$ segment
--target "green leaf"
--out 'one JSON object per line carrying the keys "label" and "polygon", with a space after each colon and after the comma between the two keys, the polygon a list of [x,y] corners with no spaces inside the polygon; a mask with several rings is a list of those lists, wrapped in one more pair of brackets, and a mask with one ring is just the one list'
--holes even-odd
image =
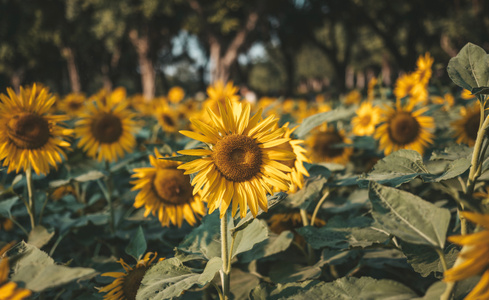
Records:
{"label": "green leaf", "polygon": [[265,240],[259,243],[255,244],[251,250],[244,253],[240,256],[240,262],[245,263],[251,262],[251,261],[266,257],[285,251],[289,247],[293,240],[294,234],[290,231],[283,231],[278,235],[271,233],[269,237]]}
{"label": "green leaf", "polygon": [[231,276],[231,280],[230,284],[231,288],[231,292],[235,299],[247,299],[252,289],[259,285],[260,281],[257,277],[249,273],[241,271],[239,268],[232,268],[230,278]]}
{"label": "green leaf", "polygon": [[176,256],[183,260],[185,256],[190,255],[195,258],[208,259],[215,257],[220,257],[221,246],[220,243],[220,224],[219,213],[217,212],[203,217],[201,225],[200,225],[192,230],[179,245],[176,250]]}
{"label": "green leaf", "polygon": [[251,292],[250,299],[266,299],[270,300],[283,299],[305,300],[316,299],[329,299],[333,300],[338,299],[394,299],[398,300],[411,299],[418,296],[411,289],[396,281],[383,279],[379,280],[368,277],[354,278],[356,277],[344,277],[332,282],[308,281],[300,283],[292,283],[273,285],[263,283]]}
{"label": "green leaf", "polygon": [[301,125],[294,132],[298,139],[302,139],[313,129],[322,124],[326,122],[330,123],[331,122],[345,119],[346,120],[351,118],[355,113],[355,107],[347,108],[341,107],[334,110],[313,115],[304,119]]}
{"label": "green leaf", "polygon": [[293,194],[288,195],[286,202],[285,200],[285,205],[290,208],[296,208],[307,209],[311,202],[315,202],[322,196],[321,191],[322,193],[323,188],[327,182],[327,179],[323,177],[310,177],[305,183],[305,187]]}
{"label": "green leaf", "polygon": [[11,280],[15,282],[23,282],[26,288],[35,292],[40,292],[49,288],[56,287],[78,279],[85,278],[96,274],[94,269],[77,267],[72,268],[61,265],[55,264],[54,260],[45,253],[34,246],[24,242],[20,242],[7,252],[14,274],[12,275]]}
{"label": "green leaf", "polygon": [[93,170],[84,174],[74,177],[74,180],[80,182],[85,182],[97,180],[105,177],[105,174],[99,171]]}
{"label": "green leaf", "polygon": [[472,94],[477,96],[478,95],[484,95],[482,94],[486,95],[489,94],[489,87],[479,87],[477,88],[473,88],[471,91]]}
{"label": "green leaf", "polygon": [[141,226],[140,225],[135,235],[133,235],[127,247],[126,246],[125,252],[133,257],[138,261],[145,252],[147,248],[147,244],[145,238],[144,233]]}
{"label": "green leaf", "polygon": [[[412,266],[414,270],[422,276],[426,277],[434,273],[436,277],[441,278],[443,277],[442,274],[444,270],[439,256],[434,249],[428,246],[409,244],[411,243],[401,242],[401,247],[403,252],[407,258],[407,262]],[[449,245],[444,251],[446,261],[448,266],[452,266],[456,259],[459,252],[454,245]]]}
{"label": "green leaf", "polygon": [[282,261],[274,264],[271,268],[269,276],[271,280],[275,283],[282,283],[299,282],[312,279],[317,279],[321,275],[322,271],[320,267],[316,266],[305,266],[298,264],[286,263],[285,265]]}
{"label": "green leaf", "polygon": [[232,250],[231,257],[233,258],[237,255],[244,252],[251,250],[255,244],[259,243],[267,239],[268,235],[268,227],[265,221],[256,219],[254,219],[252,223],[243,230],[236,232],[234,236],[234,246]]}
{"label": "green leaf", "polygon": [[447,69],[448,74],[454,83],[463,88],[472,91],[473,88],[489,86],[489,57],[482,48],[471,43],[467,43],[454,58],[450,59]]}
{"label": "green leaf", "polygon": [[12,206],[16,203],[19,198],[20,197],[16,196],[15,197],[4,200],[0,202],[0,216],[7,217],[7,218],[11,216],[11,210]]}
{"label": "green leaf", "polygon": [[29,233],[28,238],[28,244],[32,245],[38,248],[41,248],[49,242],[54,235],[55,233],[53,229],[49,231],[44,227],[40,225],[38,225]]}
{"label": "green leaf", "polygon": [[161,261],[156,264],[147,271],[143,278],[136,297],[137,300],[144,300],[148,299],[157,300],[167,299],[180,296],[182,292],[187,290],[195,285],[202,287],[209,283],[213,279],[215,275],[222,267],[222,261],[220,257],[215,257],[208,261],[204,270],[195,270],[183,265],[181,261],[177,258],[172,258]]}
{"label": "green leaf", "polygon": [[190,162],[194,160],[202,158],[203,157],[198,156],[182,155],[175,155],[177,156],[163,157],[158,158],[161,159],[173,161],[177,161],[187,163],[185,162]]}
{"label": "green leaf", "polygon": [[443,250],[447,231],[451,216],[448,209],[440,208],[410,193],[392,188],[383,186],[375,182],[371,182],[369,188],[369,198],[372,204],[372,215],[382,229],[410,243],[426,245],[438,248]]}

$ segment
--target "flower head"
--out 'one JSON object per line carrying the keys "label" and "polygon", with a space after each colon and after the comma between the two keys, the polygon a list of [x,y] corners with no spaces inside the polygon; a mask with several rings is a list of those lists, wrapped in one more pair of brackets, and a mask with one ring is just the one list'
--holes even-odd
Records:
{"label": "flower head", "polygon": [[352,129],[353,134],[360,136],[368,136],[372,135],[375,131],[375,126],[379,123],[381,110],[377,107],[375,107],[369,102],[363,102],[360,107],[356,111],[356,115],[351,122],[353,126],[353,131]]}
{"label": "flower head", "polygon": [[457,143],[463,143],[469,146],[474,146],[480,124],[480,107],[479,102],[475,102],[470,106],[462,107],[460,111],[461,118],[458,120],[452,123],[452,125],[455,131],[454,135]]}
{"label": "flower head", "polygon": [[328,162],[342,164],[346,164],[348,163],[353,152],[353,148],[341,146],[344,144],[351,144],[352,140],[347,137],[345,131],[336,129],[334,126],[329,126],[325,125],[311,135],[306,141],[308,148],[308,154],[312,162],[318,163],[323,162]]}
{"label": "flower head", "polygon": [[9,243],[0,250],[0,299],[11,300],[20,300],[25,299],[31,295],[31,291],[30,290],[18,287],[16,283],[8,280],[9,270],[10,272],[9,262],[8,258],[2,258],[2,255],[9,250],[13,243]]}

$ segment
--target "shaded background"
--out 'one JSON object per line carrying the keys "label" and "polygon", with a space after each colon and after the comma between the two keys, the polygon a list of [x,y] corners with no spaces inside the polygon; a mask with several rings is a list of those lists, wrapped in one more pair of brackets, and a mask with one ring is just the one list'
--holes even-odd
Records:
{"label": "shaded background", "polygon": [[6,87],[40,82],[49,86],[51,90],[62,94],[81,91],[90,94],[101,88],[126,87],[129,93],[142,93],[149,98],[166,93],[171,86],[180,85],[190,92],[203,91],[208,84],[216,80],[231,80],[243,90],[250,89],[261,95],[302,96],[315,93],[339,93],[355,88],[363,88],[371,77],[379,77],[385,85],[391,85],[400,72],[413,70],[418,56],[428,51],[435,57],[433,84],[449,83],[445,70],[447,62],[469,41],[489,50],[489,2],[481,0],[270,0],[132,0],[0,0],[0,91],[4,92]]}

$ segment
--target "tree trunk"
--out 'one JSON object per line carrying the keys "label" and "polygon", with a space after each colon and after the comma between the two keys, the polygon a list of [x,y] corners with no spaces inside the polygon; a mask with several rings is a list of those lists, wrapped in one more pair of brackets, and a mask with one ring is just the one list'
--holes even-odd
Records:
{"label": "tree trunk", "polygon": [[129,37],[138,55],[138,60],[140,72],[143,95],[148,102],[155,97],[155,77],[156,76],[154,68],[153,63],[150,57],[150,45],[149,38],[147,30],[140,35],[137,30],[134,29],[129,32]]}
{"label": "tree trunk", "polygon": [[81,92],[81,84],[77,66],[76,64],[74,50],[70,47],[63,47],[61,50],[61,54],[65,59],[67,63],[68,74],[71,88],[72,93],[77,93]]}

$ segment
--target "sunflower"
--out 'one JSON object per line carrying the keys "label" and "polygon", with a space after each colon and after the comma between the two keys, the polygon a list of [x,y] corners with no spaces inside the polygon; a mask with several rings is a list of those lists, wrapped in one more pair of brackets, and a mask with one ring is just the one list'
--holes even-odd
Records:
{"label": "sunflower", "polygon": [[444,272],[444,282],[450,282],[459,281],[482,273],[482,276],[478,283],[473,289],[465,298],[465,300],[472,299],[489,299],[489,215],[485,215],[477,213],[467,212],[461,212],[461,215],[470,221],[485,229],[478,232],[470,234],[458,236],[452,236],[448,238],[449,241],[464,246],[461,251],[454,266],[450,269]]}
{"label": "sunflower", "polygon": [[20,95],[16,95],[12,89],[7,89],[8,96],[0,93],[0,160],[3,159],[3,166],[8,166],[8,172],[14,171],[18,173],[21,169],[26,170],[31,168],[38,174],[45,174],[49,172],[50,165],[57,168],[57,163],[60,163],[65,155],[63,148],[67,148],[71,145],[65,140],[72,132],[72,130],[61,127],[62,122],[68,119],[63,115],[50,115],[48,112],[55,101],[54,97],[50,96],[45,89],[37,91],[36,85],[33,85],[31,90],[28,94],[21,86]]}
{"label": "sunflower", "polygon": [[134,186],[131,190],[140,190],[135,199],[134,207],[139,208],[145,205],[145,217],[151,213],[159,218],[162,226],[169,226],[170,222],[181,227],[184,218],[192,227],[196,223],[196,219],[195,215],[200,216],[205,213],[205,208],[198,194],[194,196],[192,194],[192,187],[190,184],[190,177],[176,167],[182,164],[179,162],[160,159],[163,157],[155,148],[155,156],[150,155],[149,157],[152,167],[134,169],[135,174],[131,175],[137,180],[131,182]]}
{"label": "sunflower", "polygon": [[338,130],[333,127],[329,127],[325,124],[306,140],[309,149],[308,154],[313,163],[325,162],[329,162],[341,164],[347,164],[353,152],[353,148],[340,146],[337,144],[351,144],[352,140],[346,137],[346,134],[344,130]]}
{"label": "sunflower", "polygon": [[345,96],[344,103],[347,105],[351,105],[360,103],[362,97],[361,93],[357,90],[354,90],[350,92]]}
{"label": "sunflower", "polygon": [[284,128],[272,129],[278,120],[274,116],[270,116],[261,121],[261,109],[255,115],[250,118],[250,103],[234,103],[227,99],[225,106],[219,105],[219,112],[218,116],[210,108],[206,108],[212,120],[212,124],[208,125],[197,119],[190,120],[200,133],[189,131],[179,131],[184,135],[207,144],[210,149],[179,150],[180,154],[197,156],[202,157],[177,167],[186,170],[185,174],[199,173],[191,180],[194,187],[194,194],[202,189],[202,198],[208,200],[209,214],[219,207],[221,219],[232,202],[232,215],[235,216],[239,204],[241,218],[245,217],[248,205],[253,216],[257,215],[259,206],[263,211],[268,211],[267,192],[273,194],[271,185],[283,190],[289,189],[290,180],[285,172],[291,172],[290,168],[279,162],[294,159],[295,155],[289,151],[279,149],[279,146],[289,141],[291,139],[283,137]]}
{"label": "sunflower", "polygon": [[417,61],[417,67],[415,73],[418,78],[419,82],[425,85],[428,84],[429,81],[432,75],[432,68],[431,70],[434,61],[433,57],[431,57],[429,52],[426,52],[424,56],[420,55]]}
{"label": "sunflower", "polygon": [[157,107],[155,112],[155,116],[158,121],[158,123],[161,127],[163,131],[168,132],[175,132],[177,131],[179,127],[179,123],[178,112],[176,111],[171,107],[165,103],[165,104],[161,105]]}
{"label": "sunflower", "polygon": [[428,97],[428,92],[425,84],[420,81],[419,76],[415,73],[411,73],[409,74],[405,74],[400,77],[396,80],[395,87],[393,92],[397,99],[401,99],[407,96],[410,96],[413,102],[426,104]]}
{"label": "sunflower", "polygon": [[218,105],[220,104],[224,106],[226,99],[228,99],[233,102],[237,102],[240,100],[240,96],[237,93],[239,89],[238,87],[234,86],[232,81],[228,82],[224,85],[223,81],[218,80],[211,86],[207,87],[207,93],[209,98],[205,101],[204,106],[210,108],[216,115],[218,112]]}
{"label": "sunflower", "polygon": [[455,131],[454,135],[457,143],[462,143],[466,144],[471,147],[474,146],[480,124],[480,106],[479,102],[475,102],[470,106],[466,107],[462,107],[460,111],[461,118],[458,120],[452,123],[452,125]]}
{"label": "sunflower", "polygon": [[123,156],[125,152],[130,152],[136,143],[133,134],[136,124],[134,120],[132,119],[133,115],[130,111],[126,109],[126,102],[121,102],[117,104],[112,103],[111,98],[107,98],[105,103],[100,99],[88,104],[86,112],[80,115],[80,119],[76,123],[75,133],[79,139],[79,144],[87,153],[89,157],[95,158],[99,161],[114,161]]}
{"label": "sunflower", "polygon": [[11,281],[8,281],[8,277],[10,269],[9,265],[8,258],[2,258],[3,254],[10,249],[13,243],[9,243],[0,250],[0,299],[5,300],[20,300],[25,299],[31,295],[31,291],[30,290],[18,287],[16,283]]}
{"label": "sunflower", "polygon": [[433,143],[433,134],[429,131],[435,128],[435,125],[433,117],[422,115],[430,108],[426,107],[414,111],[413,107],[415,102],[411,102],[403,108],[398,100],[395,108],[389,106],[382,110],[381,124],[377,129],[374,136],[380,143],[379,147],[387,155],[395,151],[402,149],[408,149],[417,151],[422,155],[425,149],[428,145]]}
{"label": "sunflower", "polygon": [[447,93],[442,96],[444,97],[438,96],[433,96],[431,99],[431,100],[433,104],[442,105],[442,109],[445,111],[447,111],[452,107],[454,106],[455,102],[454,96],[449,93]]}
{"label": "sunflower", "polygon": [[288,175],[291,183],[289,189],[285,190],[286,192],[293,193],[297,192],[297,190],[302,189],[304,181],[304,176],[310,176],[304,165],[305,162],[310,163],[310,160],[305,156],[306,150],[300,145],[305,141],[301,140],[296,140],[291,138],[291,135],[297,127],[293,128],[292,129],[288,128],[288,122],[281,127],[285,129],[284,138],[290,138],[289,141],[278,146],[278,148],[291,152],[295,154],[295,159],[291,160],[284,161],[283,164],[287,166],[292,170]]}
{"label": "sunflower", "polygon": [[70,116],[77,116],[83,111],[86,99],[86,98],[84,94],[76,93],[72,93],[67,95],[60,101],[58,105],[58,109],[62,112],[65,113]]}
{"label": "sunflower", "polygon": [[352,133],[358,136],[368,136],[372,135],[375,131],[375,126],[379,123],[380,119],[380,112],[381,112],[380,108],[373,106],[371,102],[367,101],[362,103],[360,107],[356,111],[356,115],[351,121],[353,128]]}
{"label": "sunflower", "polygon": [[178,86],[175,86],[171,88],[168,93],[168,99],[173,103],[178,103],[183,100],[185,96],[185,93],[184,89]]}
{"label": "sunflower", "polygon": [[471,93],[472,92],[466,89],[462,89],[464,90],[461,93],[461,98],[465,100],[471,100],[476,99],[476,96]]}
{"label": "sunflower", "polygon": [[[135,300],[136,298],[137,292],[141,284],[142,279],[151,266],[157,255],[157,253],[148,252],[142,259],[138,260],[137,265],[133,267],[129,266],[122,258],[118,261],[122,266],[126,272],[109,272],[101,274],[101,276],[111,277],[115,278],[112,283],[98,290],[101,293],[108,293],[104,296],[104,300]],[[157,262],[164,260],[164,258],[160,258]]]}

